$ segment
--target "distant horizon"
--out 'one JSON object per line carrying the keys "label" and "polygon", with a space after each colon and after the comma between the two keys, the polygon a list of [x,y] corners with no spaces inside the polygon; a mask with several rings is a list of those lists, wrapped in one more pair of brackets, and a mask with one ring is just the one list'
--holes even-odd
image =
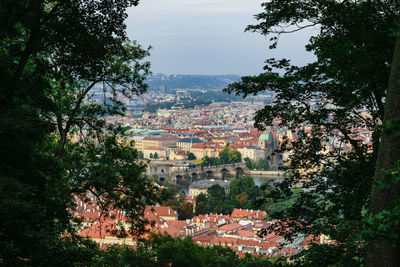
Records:
{"label": "distant horizon", "polygon": [[174,75],[191,76],[237,76],[241,77],[243,76],[247,76],[249,75],[239,74],[228,73],[224,74],[203,74],[183,73],[170,73],[162,72],[159,72],[155,73],[151,73],[150,76],[155,75]]}

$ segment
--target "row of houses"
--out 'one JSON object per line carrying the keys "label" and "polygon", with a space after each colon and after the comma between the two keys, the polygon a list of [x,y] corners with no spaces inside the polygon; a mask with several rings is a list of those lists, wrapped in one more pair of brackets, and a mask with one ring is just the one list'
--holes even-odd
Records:
{"label": "row of houses", "polygon": [[[234,209],[230,215],[214,214],[199,215],[187,220],[178,220],[178,213],[170,207],[156,206],[147,206],[143,217],[150,222],[145,227],[147,232],[138,236],[131,232],[126,230],[130,228],[129,220],[122,211],[115,209],[102,214],[93,196],[87,194],[84,199],[80,197],[74,197],[78,205],[72,212],[75,217],[80,217],[83,222],[78,234],[83,237],[87,237],[95,241],[101,247],[107,247],[111,245],[126,245],[135,247],[139,239],[148,238],[150,233],[166,233],[174,237],[186,237],[190,236],[195,243],[201,246],[212,246],[216,245],[230,248],[242,257],[245,253],[257,256],[275,256],[279,255],[288,256],[293,255],[308,247],[310,243],[331,242],[326,238],[307,236],[303,237],[289,244],[284,243],[284,238],[277,233],[271,233],[265,236],[259,236],[259,231],[270,226],[273,222],[265,221],[266,211],[246,209]],[[195,203],[195,199],[188,197],[188,201]]]}
{"label": "row of houses", "polygon": [[[137,150],[142,151],[145,158],[153,158],[154,153],[157,153],[157,158],[161,160],[165,159],[174,160],[186,160],[189,153],[193,153],[196,158],[200,159],[206,156],[211,157],[218,157],[220,152],[227,147],[238,151],[242,154],[242,158],[249,158],[254,161],[266,158],[268,156],[266,152],[268,148],[271,155],[277,147],[277,143],[272,134],[265,135],[255,134],[251,136],[240,134],[221,137],[211,137],[207,139],[206,138],[190,137],[180,138],[176,135],[169,135],[145,136],[137,135],[131,137]],[[265,141],[270,137],[270,141]]]}

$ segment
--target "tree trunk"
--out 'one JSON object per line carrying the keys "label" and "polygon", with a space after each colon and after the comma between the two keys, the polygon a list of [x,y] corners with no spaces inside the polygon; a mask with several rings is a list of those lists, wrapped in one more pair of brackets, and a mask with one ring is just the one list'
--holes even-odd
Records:
{"label": "tree trunk", "polygon": [[[386,100],[385,109],[384,123],[390,121],[399,124],[400,116],[400,37],[397,37],[394,50],[394,54],[391,69]],[[378,153],[377,164],[375,172],[375,182],[381,181],[385,178],[382,173],[383,169],[392,169],[400,159],[400,138],[395,132],[384,129],[382,135]],[[400,266],[400,240],[396,241],[395,247],[389,245],[389,239],[383,236],[379,236],[369,245],[368,250],[370,257],[366,259],[366,266]],[[373,185],[371,199],[370,210],[372,214],[376,214],[390,207],[393,201],[400,196],[400,183],[391,185],[389,190],[383,190]],[[390,229],[399,232],[400,229]]]}

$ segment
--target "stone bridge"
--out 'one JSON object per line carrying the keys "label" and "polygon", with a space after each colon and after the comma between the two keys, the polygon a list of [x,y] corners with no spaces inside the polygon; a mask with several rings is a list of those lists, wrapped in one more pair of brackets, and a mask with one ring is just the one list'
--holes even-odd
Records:
{"label": "stone bridge", "polygon": [[228,180],[237,179],[249,171],[245,163],[241,162],[242,163],[229,164],[214,166],[205,167],[185,168],[175,171],[170,171],[170,167],[169,169],[168,166],[158,165],[157,168],[153,168],[152,174],[156,174],[161,181],[168,179],[171,183],[178,185],[186,185],[190,184],[195,181],[199,180],[208,179],[215,179]]}

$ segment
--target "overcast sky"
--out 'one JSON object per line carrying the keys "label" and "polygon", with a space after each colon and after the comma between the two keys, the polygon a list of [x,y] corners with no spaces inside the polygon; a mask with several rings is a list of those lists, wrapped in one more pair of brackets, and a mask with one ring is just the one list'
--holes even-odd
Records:
{"label": "overcast sky", "polygon": [[244,32],[245,27],[256,22],[252,15],[261,12],[261,0],[142,0],[139,6],[128,10],[127,30],[131,39],[137,40],[143,45],[153,47],[150,59],[153,73],[182,74],[228,74],[251,75],[261,73],[264,60],[270,57],[280,58],[284,57],[292,59],[295,64],[304,64],[312,59],[312,55],[305,52],[304,46],[310,36],[310,31],[297,33],[293,35],[281,37],[278,49],[269,50],[266,38],[256,33]]}

